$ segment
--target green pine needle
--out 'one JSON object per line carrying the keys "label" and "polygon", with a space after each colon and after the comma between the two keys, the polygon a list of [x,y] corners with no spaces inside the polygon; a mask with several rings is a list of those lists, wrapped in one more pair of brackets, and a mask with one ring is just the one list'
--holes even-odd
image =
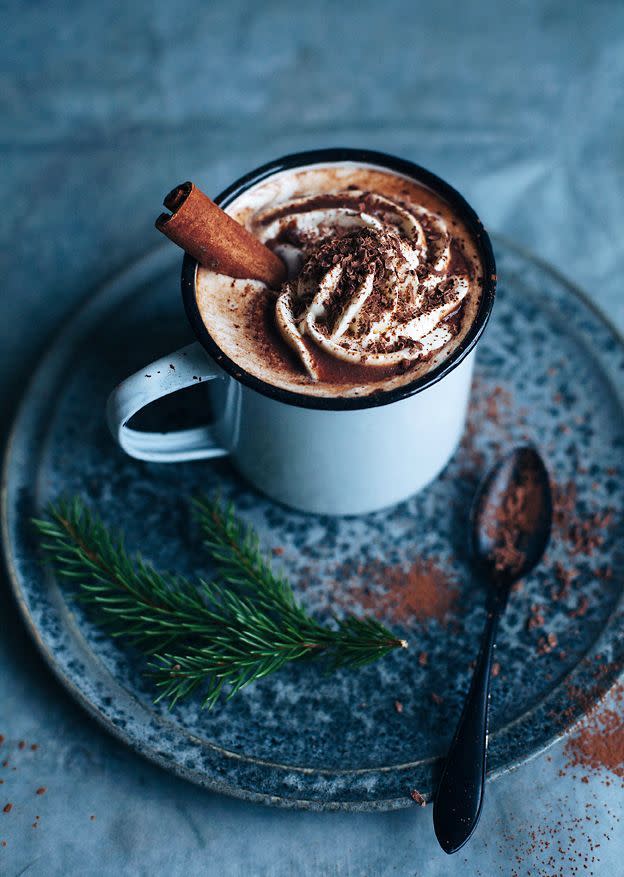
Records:
{"label": "green pine needle", "polygon": [[218,499],[193,502],[205,546],[216,567],[216,579],[193,584],[176,574],[160,573],[139,555],[129,556],[122,537],[114,534],[77,498],[50,506],[47,518],[33,521],[42,537],[42,547],[61,576],[75,583],[78,599],[87,606],[96,621],[114,637],[121,637],[148,656],[149,672],[158,690],[157,701],[165,700],[171,707],[197,690],[202,690],[204,706],[213,707],[224,690],[228,698],[250,683],[276,671],[290,661],[324,655],[332,667],[358,667],[379,659],[397,647],[407,647],[405,641],[396,638],[377,619],[348,616],[330,627],[315,620],[296,599],[288,580],[273,571],[261,551],[257,534],[238,520],[232,506],[224,506]]}

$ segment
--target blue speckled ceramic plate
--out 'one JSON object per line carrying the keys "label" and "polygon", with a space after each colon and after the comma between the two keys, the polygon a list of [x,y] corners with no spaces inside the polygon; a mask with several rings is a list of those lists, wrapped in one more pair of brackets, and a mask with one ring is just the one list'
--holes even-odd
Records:
{"label": "blue speckled ceramic plate", "polygon": [[[318,809],[391,809],[411,804],[410,789],[430,796],[436,771],[457,719],[483,621],[484,593],[471,575],[465,549],[466,517],[475,485],[484,468],[514,443],[533,441],[542,449],[556,485],[558,517],[547,560],[513,597],[502,627],[493,684],[489,771],[494,777],[538,753],[560,736],[608,688],[622,667],[622,521],[608,512],[622,510],[624,345],[577,290],[548,268],[498,240],[500,291],[490,326],[480,345],[469,427],[464,442],[441,477],[418,498],[363,518],[333,519],[296,514],[263,498],[239,480],[226,463],[198,463],[170,466],[141,463],[125,457],[107,434],[103,414],[106,394],[123,376],[191,339],[178,296],[179,260],[173,248],[159,249],[95,295],[64,329],[32,379],[14,428],[5,463],[3,511],[4,542],[11,579],[23,616],[43,655],[64,685],[106,728],[151,760],[208,788],[266,803]],[[252,686],[211,712],[201,711],[194,699],[171,712],[151,704],[152,691],[141,675],[141,658],[101,634],[85,617],[68,592],[41,563],[30,519],[58,494],[80,492],[109,522],[127,530],[127,541],[160,566],[191,574],[208,569],[185,500],[191,492],[217,486],[259,530],[264,545],[287,571],[306,605],[321,615],[344,608],[376,612],[409,639],[410,647],[360,671],[327,675],[319,665],[297,664]]]}

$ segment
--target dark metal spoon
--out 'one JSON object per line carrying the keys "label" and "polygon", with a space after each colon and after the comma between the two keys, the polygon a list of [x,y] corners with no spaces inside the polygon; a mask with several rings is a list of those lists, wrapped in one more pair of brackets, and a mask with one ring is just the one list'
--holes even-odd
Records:
{"label": "dark metal spoon", "polygon": [[467,698],[443,770],[436,794],[433,812],[434,830],[442,849],[449,854],[458,851],[472,835],[480,817],[485,783],[490,679],[492,656],[499,620],[506,606],[512,584],[524,576],[540,561],[550,537],[552,514],[552,502],[548,474],[539,453],[533,447],[520,447],[498,462],[487,475],[477,491],[471,514],[471,552],[475,567],[488,585],[487,617],[480,651]]}

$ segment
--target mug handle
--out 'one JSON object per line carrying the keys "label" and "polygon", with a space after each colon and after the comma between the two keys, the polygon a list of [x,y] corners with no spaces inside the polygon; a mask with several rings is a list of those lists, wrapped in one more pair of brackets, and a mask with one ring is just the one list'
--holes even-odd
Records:
{"label": "mug handle", "polygon": [[175,352],[151,363],[122,382],[110,395],[107,404],[107,419],[112,435],[124,451],[134,458],[156,462],[176,462],[225,456],[229,452],[216,441],[211,425],[167,432],[148,432],[132,429],[127,425],[130,419],[147,405],[165,396],[200,382],[223,378],[222,374],[210,360],[199,343],[195,342]]}

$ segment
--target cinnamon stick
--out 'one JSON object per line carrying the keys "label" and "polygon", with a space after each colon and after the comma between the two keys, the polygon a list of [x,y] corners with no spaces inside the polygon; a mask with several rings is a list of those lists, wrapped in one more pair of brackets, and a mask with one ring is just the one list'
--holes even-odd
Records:
{"label": "cinnamon stick", "polygon": [[286,278],[286,268],[281,259],[240,224],[229,216],[191,182],[185,182],[174,188],[165,198],[163,204],[172,214],[162,213],[155,222],[156,228],[207,268],[240,279],[255,279],[263,281],[274,288],[278,288]]}

